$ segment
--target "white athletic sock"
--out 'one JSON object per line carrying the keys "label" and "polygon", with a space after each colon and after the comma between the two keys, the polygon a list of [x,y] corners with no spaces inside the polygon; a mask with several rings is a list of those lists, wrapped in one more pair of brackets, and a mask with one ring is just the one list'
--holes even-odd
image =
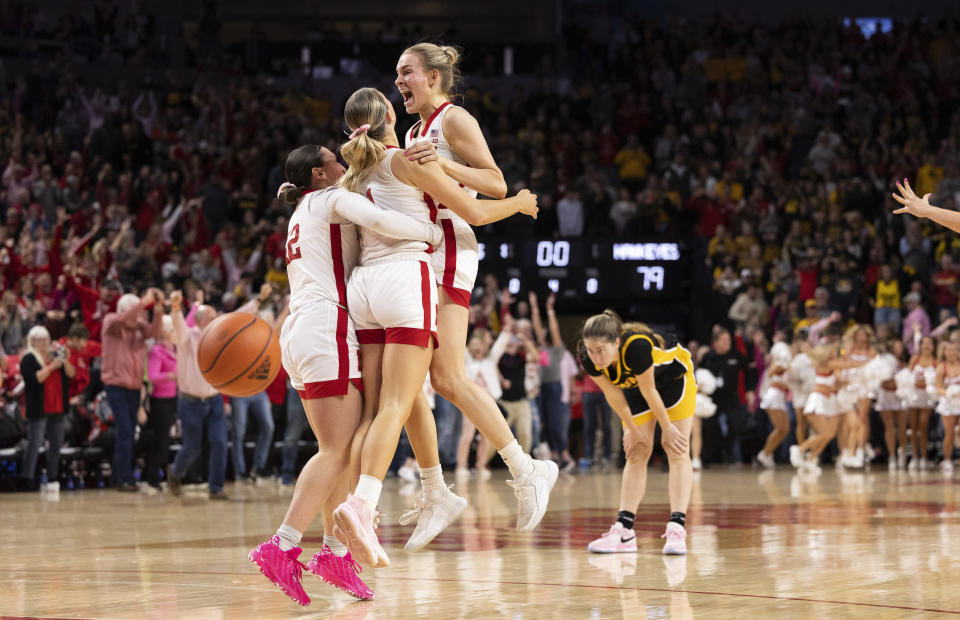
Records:
{"label": "white athletic sock", "polygon": [[302,539],[303,534],[291,526],[284,524],[277,530],[276,534],[279,538],[279,546],[282,551],[286,551],[299,546]]}
{"label": "white athletic sock", "polygon": [[354,495],[363,499],[368,508],[372,511],[376,509],[382,489],[382,482],[371,476],[361,474]]}
{"label": "white athletic sock", "polygon": [[511,474],[514,479],[523,474],[527,474],[533,471],[534,467],[531,457],[523,451],[515,438],[506,446],[498,451],[498,452],[508,467]]}
{"label": "white athletic sock", "polygon": [[329,547],[332,553],[338,557],[344,557],[348,551],[346,546],[342,543],[334,536],[330,534],[325,534],[323,538],[323,543]]}
{"label": "white athletic sock", "polygon": [[420,477],[424,496],[427,501],[432,500],[442,496],[446,488],[441,466],[437,465],[432,467],[420,469]]}

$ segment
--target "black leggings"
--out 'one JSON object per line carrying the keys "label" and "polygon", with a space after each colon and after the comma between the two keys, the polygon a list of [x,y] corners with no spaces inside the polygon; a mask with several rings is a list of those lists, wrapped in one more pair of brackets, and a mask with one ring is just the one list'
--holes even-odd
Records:
{"label": "black leggings", "polygon": [[177,398],[158,398],[150,397],[150,409],[145,429],[149,434],[146,453],[145,467],[146,471],[144,478],[149,484],[155,487],[159,487],[159,470],[167,465],[169,458],[170,430],[176,416],[177,408]]}

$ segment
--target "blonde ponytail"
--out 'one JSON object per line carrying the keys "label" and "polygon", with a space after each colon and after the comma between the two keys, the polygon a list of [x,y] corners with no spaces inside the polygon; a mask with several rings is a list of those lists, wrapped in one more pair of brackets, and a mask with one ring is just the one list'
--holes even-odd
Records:
{"label": "blonde ponytail", "polygon": [[353,192],[363,193],[366,179],[371,169],[383,159],[386,148],[382,141],[385,137],[387,117],[387,105],[383,95],[375,88],[362,88],[352,94],[345,106],[344,115],[346,123],[353,131],[349,140],[341,146],[340,153],[349,168],[339,181],[340,185]]}
{"label": "blonde ponytail", "polygon": [[371,138],[364,132],[342,145],[340,152],[345,162],[350,166],[339,181],[340,185],[353,192],[363,193],[366,178],[370,170],[379,163],[385,153],[385,148],[383,144]]}

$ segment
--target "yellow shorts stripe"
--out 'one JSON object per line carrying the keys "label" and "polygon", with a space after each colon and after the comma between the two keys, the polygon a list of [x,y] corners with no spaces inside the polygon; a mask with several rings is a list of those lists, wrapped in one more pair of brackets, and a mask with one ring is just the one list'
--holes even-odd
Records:
{"label": "yellow shorts stripe", "polygon": [[[695,411],[696,403],[697,386],[691,363],[684,362],[688,369],[684,375],[684,389],[680,400],[667,409],[668,418],[672,421],[679,421],[693,416]],[[642,413],[633,415],[632,418],[634,425],[640,426],[656,419],[652,411],[648,410]]]}

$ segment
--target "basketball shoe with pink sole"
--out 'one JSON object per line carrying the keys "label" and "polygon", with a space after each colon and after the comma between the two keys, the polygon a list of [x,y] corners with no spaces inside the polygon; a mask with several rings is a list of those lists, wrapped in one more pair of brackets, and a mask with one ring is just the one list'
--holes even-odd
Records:
{"label": "basketball shoe with pink sole", "polygon": [[390,560],[378,540],[375,530],[379,522],[379,515],[369,509],[361,497],[352,495],[335,509],[333,515],[335,525],[333,533],[348,549],[354,559],[367,566],[381,568],[389,566]]}
{"label": "basketball shoe with pink sole", "polygon": [[280,549],[278,536],[274,535],[272,538],[260,544],[249,553],[248,557],[251,563],[258,567],[261,573],[276,585],[286,594],[300,605],[305,606],[309,605],[311,601],[302,586],[302,573],[303,565],[298,558],[303,549],[297,547],[284,551]]}
{"label": "basketball shoe with pink sole", "polygon": [[374,598],[374,592],[358,577],[363,570],[358,563],[354,560],[348,551],[345,556],[341,557],[334,554],[328,545],[324,544],[320,552],[316,553],[306,566],[309,571],[325,582],[346,592],[357,599],[364,600],[370,600]]}
{"label": "basketball shoe with pink sole", "polygon": [[612,525],[606,533],[596,540],[592,541],[588,546],[588,551],[595,553],[602,553],[606,554],[615,553],[628,553],[637,551],[637,545],[635,532],[631,529],[627,529],[618,521]]}

